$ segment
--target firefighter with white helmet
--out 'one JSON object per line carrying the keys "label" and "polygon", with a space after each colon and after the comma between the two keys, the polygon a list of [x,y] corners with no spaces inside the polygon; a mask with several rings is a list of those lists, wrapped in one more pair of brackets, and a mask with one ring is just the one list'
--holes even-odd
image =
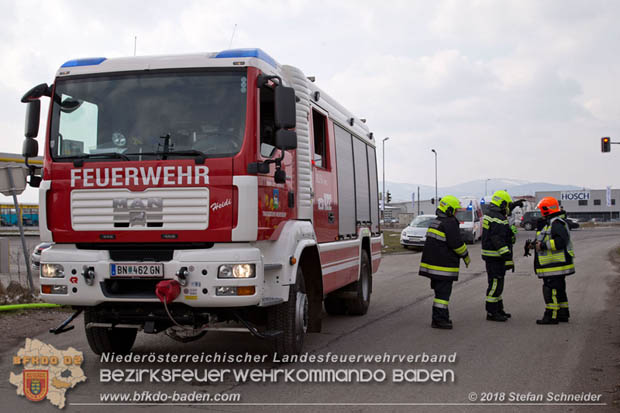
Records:
{"label": "firefighter with white helmet", "polygon": [[504,190],[498,190],[493,195],[489,206],[483,218],[482,249],[482,257],[486,264],[488,279],[488,287],[486,293],[485,305],[487,313],[487,320],[492,321],[504,322],[512,316],[504,310],[502,295],[506,270],[514,269],[513,254],[513,245],[516,240],[514,230],[509,223],[508,217],[514,208],[518,206],[523,207],[523,200],[513,202],[511,196]]}
{"label": "firefighter with white helmet", "polygon": [[575,273],[574,252],[568,225],[565,220],[565,214],[554,197],[544,197],[536,207],[541,211],[545,226],[536,235],[534,265],[536,274],[543,280],[543,295],[546,306],[543,319],[537,320],[537,324],[548,325],[569,321],[569,311],[567,295],[565,277]]}
{"label": "firefighter with white helmet", "polygon": [[458,280],[460,261],[461,258],[468,267],[470,260],[467,248],[460,236],[459,222],[454,216],[455,211],[461,207],[459,200],[453,196],[444,196],[439,202],[436,212],[437,217],[431,224],[426,234],[426,240],[420,265],[419,275],[431,278],[431,287],[435,293],[432,310],[432,328],[452,329],[452,322],[449,317],[448,306],[453,282]]}

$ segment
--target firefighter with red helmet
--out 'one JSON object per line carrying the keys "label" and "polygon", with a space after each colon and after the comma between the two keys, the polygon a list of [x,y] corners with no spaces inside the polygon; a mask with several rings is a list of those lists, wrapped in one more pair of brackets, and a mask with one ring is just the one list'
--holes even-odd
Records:
{"label": "firefighter with red helmet", "polygon": [[454,216],[455,211],[461,207],[459,200],[453,196],[445,196],[440,199],[436,213],[437,217],[431,224],[426,233],[426,239],[420,265],[419,275],[431,278],[431,287],[435,293],[432,310],[432,327],[442,329],[452,329],[453,325],[449,317],[448,306],[453,282],[458,280],[460,261],[461,258],[468,267],[470,260],[467,248],[460,236],[460,223]]}
{"label": "firefighter with red helmet", "polygon": [[510,269],[514,271],[513,252],[513,245],[516,240],[516,227],[510,225],[508,218],[514,208],[523,206],[523,200],[513,201],[509,194],[504,190],[498,190],[493,195],[489,206],[483,218],[482,249],[482,257],[485,262],[488,278],[488,287],[486,293],[485,305],[488,321],[506,322],[512,315],[504,311],[502,295],[506,270]]}
{"label": "firefighter with red helmet", "polygon": [[540,210],[545,224],[543,228],[537,232],[536,240],[534,245],[535,251],[534,266],[536,274],[543,280],[543,295],[546,306],[543,318],[536,321],[537,324],[550,325],[569,321],[569,311],[565,277],[575,273],[574,257],[575,257],[569,229],[564,212],[560,207],[557,199],[550,197],[544,197],[536,207]]}

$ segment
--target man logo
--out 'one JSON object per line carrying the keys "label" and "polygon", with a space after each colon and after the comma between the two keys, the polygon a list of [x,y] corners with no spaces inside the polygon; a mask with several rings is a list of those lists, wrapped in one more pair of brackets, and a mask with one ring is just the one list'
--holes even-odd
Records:
{"label": "man logo", "polygon": [[113,199],[113,218],[115,227],[130,227],[139,226],[143,227],[150,226],[163,226],[163,199],[153,197],[145,199],[137,198],[131,200],[127,198],[121,198]]}
{"label": "man logo", "polygon": [[23,370],[23,390],[27,399],[37,402],[45,399],[48,392],[48,370]]}

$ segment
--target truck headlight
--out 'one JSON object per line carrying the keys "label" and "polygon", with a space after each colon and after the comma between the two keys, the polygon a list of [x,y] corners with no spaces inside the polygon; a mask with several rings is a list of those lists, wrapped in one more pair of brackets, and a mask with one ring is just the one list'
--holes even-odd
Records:
{"label": "truck headlight", "polygon": [[224,264],[219,267],[218,272],[218,278],[255,278],[255,264]]}
{"label": "truck headlight", "polygon": [[59,264],[41,264],[41,277],[48,278],[64,278],[65,276],[64,271],[64,267]]}

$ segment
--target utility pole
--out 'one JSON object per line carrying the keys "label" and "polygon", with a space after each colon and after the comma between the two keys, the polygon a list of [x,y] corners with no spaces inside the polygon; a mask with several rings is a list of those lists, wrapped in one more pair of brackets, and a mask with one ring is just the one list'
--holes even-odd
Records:
{"label": "utility pole", "polygon": [[385,210],[386,198],[385,177],[385,141],[389,140],[389,137],[387,137],[382,140],[382,144],[383,168],[383,192],[382,213],[382,218],[385,219]]}
{"label": "utility pole", "polygon": [[420,188],[418,185],[417,190],[417,200],[418,198],[417,207],[417,214],[419,217],[420,213]]}
{"label": "utility pole", "polygon": [[430,150],[434,153],[435,157],[435,204],[438,205],[438,199],[437,172],[437,153],[435,149]]}
{"label": "utility pole", "polygon": [[34,283],[32,278],[32,274],[30,264],[29,255],[29,251],[27,247],[24,232],[22,220],[22,213],[16,194],[16,187],[14,181],[12,172],[10,168],[7,169],[9,183],[10,187],[10,192],[12,196],[15,208],[20,237],[21,240],[28,281],[30,294],[34,294]]}

